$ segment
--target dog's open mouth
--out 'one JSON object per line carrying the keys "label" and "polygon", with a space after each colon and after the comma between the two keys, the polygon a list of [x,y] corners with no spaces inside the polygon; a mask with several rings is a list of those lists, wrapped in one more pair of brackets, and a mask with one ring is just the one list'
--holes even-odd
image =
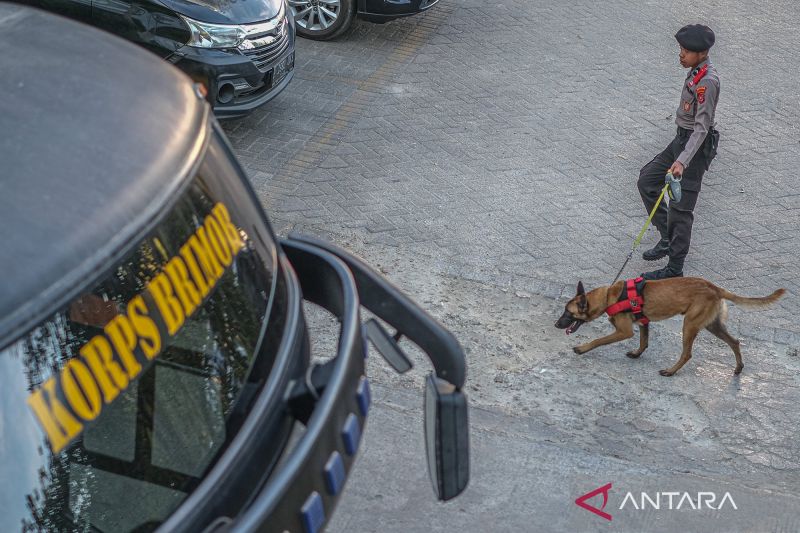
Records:
{"label": "dog's open mouth", "polygon": [[570,335],[576,331],[584,322],[583,320],[575,319],[565,330],[566,335]]}

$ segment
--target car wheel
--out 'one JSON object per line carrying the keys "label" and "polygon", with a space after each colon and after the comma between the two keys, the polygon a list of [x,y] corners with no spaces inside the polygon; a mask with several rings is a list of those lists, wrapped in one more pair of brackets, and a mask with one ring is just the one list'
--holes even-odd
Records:
{"label": "car wheel", "polygon": [[296,22],[296,28],[297,34],[303,37],[319,40],[328,40],[338,36],[348,29],[352,22],[354,15],[355,0],[287,0]]}

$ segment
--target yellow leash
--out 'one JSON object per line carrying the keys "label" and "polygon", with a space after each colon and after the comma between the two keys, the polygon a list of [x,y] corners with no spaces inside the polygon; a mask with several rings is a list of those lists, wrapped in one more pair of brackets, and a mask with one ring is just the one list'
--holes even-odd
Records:
{"label": "yellow leash", "polygon": [[644,226],[634,241],[633,246],[625,261],[611,284],[612,285],[618,280],[626,265],[632,257],[634,252],[640,244],[643,237],[654,216],[670,185],[668,182],[663,188],[658,199],[650,213],[648,218]]}

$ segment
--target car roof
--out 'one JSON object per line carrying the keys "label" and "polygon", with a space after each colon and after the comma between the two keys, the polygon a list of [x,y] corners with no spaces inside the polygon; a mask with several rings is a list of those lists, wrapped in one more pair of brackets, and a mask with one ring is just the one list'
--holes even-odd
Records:
{"label": "car roof", "polygon": [[140,238],[195,169],[205,149],[211,125],[208,108],[188,78],[170,64],[139,47],[89,26],[24,6],[0,3],[0,122],[0,266],[0,348],[62,306],[92,283]]}

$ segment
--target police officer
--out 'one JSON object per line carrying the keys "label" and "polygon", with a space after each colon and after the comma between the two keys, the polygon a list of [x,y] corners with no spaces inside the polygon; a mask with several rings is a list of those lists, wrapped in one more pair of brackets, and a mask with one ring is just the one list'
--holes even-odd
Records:
{"label": "police officer", "polygon": [[719,135],[714,128],[714,117],[720,89],[720,82],[716,70],[709,60],[709,50],[715,42],[715,35],[709,27],[700,24],[684,26],[674,35],[680,46],[679,60],[682,66],[689,69],[682,91],[680,103],[676,113],[677,135],[668,146],[640,171],[638,188],[648,213],[652,210],[664,186],[667,172],[680,179],[682,192],[680,201],[670,201],[668,209],[663,200],[653,219],[653,223],[661,235],[660,241],[652,248],[643,253],[644,260],[653,261],[669,256],[669,262],[664,268],[642,274],[644,278],[651,280],[682,276],[684,261],[689,249],[693,219],[693,212],[701,187],[702,178],[716,153]]}

